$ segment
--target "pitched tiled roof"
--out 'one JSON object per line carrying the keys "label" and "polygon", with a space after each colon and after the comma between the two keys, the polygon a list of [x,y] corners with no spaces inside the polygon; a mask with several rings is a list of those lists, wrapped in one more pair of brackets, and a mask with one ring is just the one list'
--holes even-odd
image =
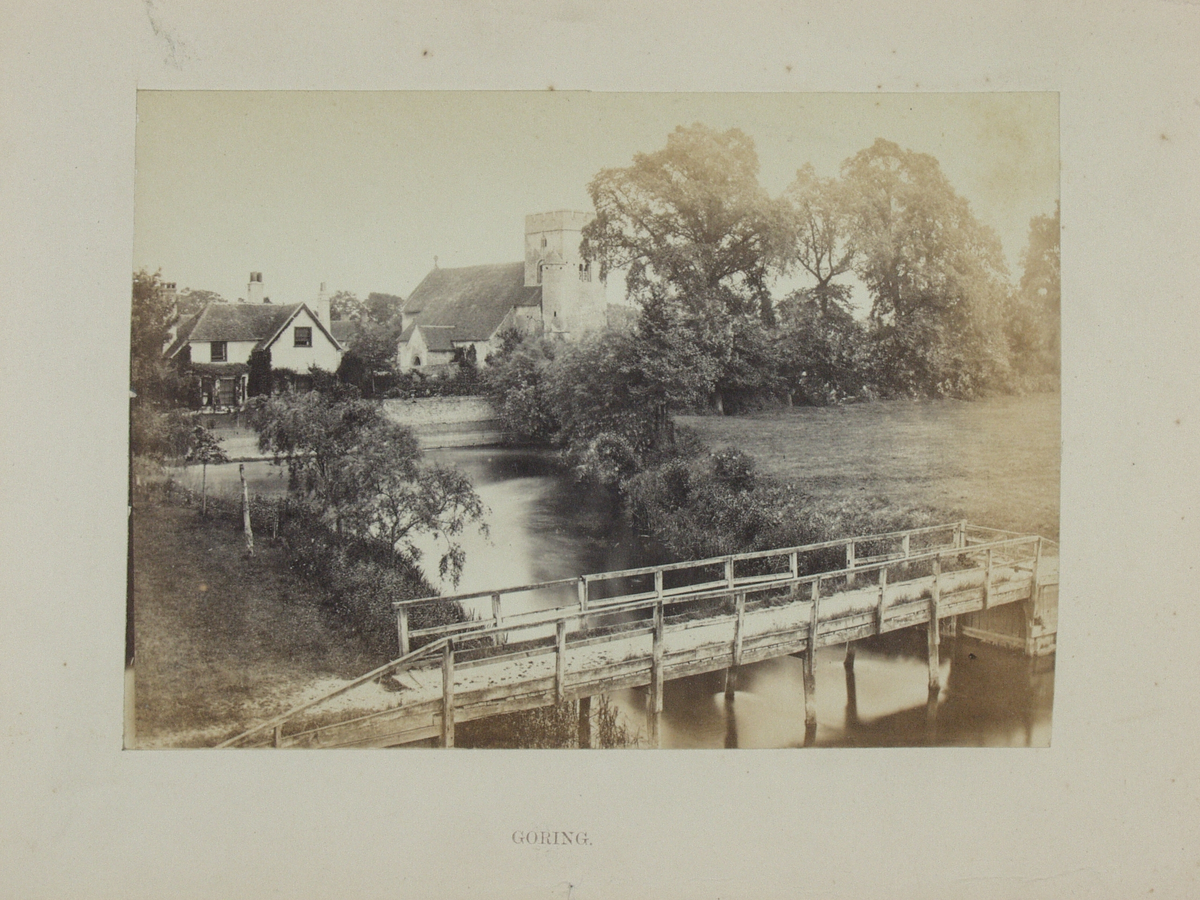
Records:
{"label": "pitched tiled roof", "polygon": [[453,340],[459,339],[457,326],[437,325],[428,325],[418,324],[414,326],[421,331],[427,349],[431,352],[449,352],[453,350]]}
{"label": "pitched tiled roof", "polygon": [[453,339],[457,341],[481,341],[490,339],[512,307],[538,306],[541,302],[541,286],[525,287],[524,262],[508,264],[488,265],[449,269],[436,268],[430,272],[410,296],[404,307],[405,314],[416,317],[416,324],[423,326],[454,326]]}
{"label": "pitched tiled roof", "polygon": [[[256,341],[262,347],[277,335],[304,305],[300,303],[290,304],[272,304],[226,303],[210,302],[200,313],[181,324],[178,330],[176,340],[167,351],[167,357],[173,357],[188,342],[202,342],[223,341],[227,342]],[[328,334],[328,330],[318,322],[318,326]]]}
{"label": "pitched tiled roof", "polygon": [[286,304],[210,303],[199,314],[187,337],[192,341],[258,341],[272,336],[301,304]]}

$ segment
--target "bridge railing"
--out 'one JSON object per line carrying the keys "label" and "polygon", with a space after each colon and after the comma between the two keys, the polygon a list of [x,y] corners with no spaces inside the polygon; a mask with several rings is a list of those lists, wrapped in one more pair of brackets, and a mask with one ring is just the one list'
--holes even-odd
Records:
{"label": "bridge railing", "polygon": [[[818,601],[847,589],[878,590],[878,625],[881,631],[891,589],[907,581],[932,575],[932,604],[936,611],[939,576],[957,570],[982,571],[983,608],[988,608],[995,567],[1029,571],[1035,595],[1044,539],[1035,535],[994,538],[996,532],[952,525],[854,539],[858,543],[955,529],[953,539],[914,551],[911,539],[905,543],[908,552],[853,559],[851,565],[829,570],[778,578],[770,575],[751,581],[749,576],[699,584],[672,591],[662,587],[662,573],[688,565],[676,564],[589,576],[593,579],[631,573],[654,576],[658,591],[633,593],[603,599],[584,608],[576,605],[520,612],[491,621],[477,620],[415,631],[412,636],[437,636],[416,650],[405,649],[400,657],[324,695],[293,708],[217,745],[229,748],[273,728],[273,744],[283,744],[283,725],[326,701],[397,671],[427,667],[437,655],[441,660],[441,741],[444,746],[454,745],[455,669],[551,654],[555,657],[555,694],[564,697],[568,634],[575,631],[570,648],[646,634],[654,634],[656,679],[661,680],[662,631],[669,607],[709,600],[734,599],[734,645],[740,644],[741,620],[749,605],[772,595],[788,595],[796,601],[812,603],[810,642],[814,642],[819,618]],[[841,546],[846,542],[826,542],[816,545],[736,555],[734,561],[788,555],[808,550]],[[521,644],[509,639],[533,627],[553,627],[553,647],[542,640]],[[493,592],[478,592],[444,600],[489,596]],[[541,583],[550,585],[575,584],[575,579]],[[702,560],[692,564],[711,564],[714,560]],[[313,734],[328,726],[310,728]],[[716,558],[722,565],[729,557]]]}
{"label": "bridge railing", "polygon": [[[1027,537],[958,522],[781,548],[605,572],[493,590],[397,601],[393,603],[401,654],[408,652],[413,639],[452,635],[493,636],[498,641],[515,629],[549,625],[562,618],[589,618],[600,610],[637,608],[644,601],[692,602],[709,596],[728,595],[742,589],[776,589],[810,583],[814,575],[843,578],[849,586],[882,563],[922,558],[938,550],[974,548],[1007,540],[1031,540]],[[454,603],[491,598],[491,617],[410,630],[408,617],[412,607],[427,603]],[[537,609],[505,612],[504,603],[520,596],[552,591],[558,594],[573,586],[576,594],[571,603],[552,602]],[[838,551],[839,562],[844,557],[844,566],[828,565],[828,551]]]}

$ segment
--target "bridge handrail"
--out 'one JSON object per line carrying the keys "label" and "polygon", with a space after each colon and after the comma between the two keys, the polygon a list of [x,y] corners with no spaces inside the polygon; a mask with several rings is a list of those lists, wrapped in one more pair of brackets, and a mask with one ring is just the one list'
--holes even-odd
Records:
{"label": "bridge handrail", "polygon": [[842,538],[810,544],[735,554],[628,569],[586,574],[575,577],[518,586],[456,594],[397,600],[392,603],[394,609],[436,601],[454,602],[508,594],[519,593],[585,583],[700,567],[754,559],[780,557],[794,553],[806,553],[853,544],[900,538],[969,527],[966,522],[955,522],[875,534]]}
{"label": "bridge handrail", "polygon": [[654,607],[661,601],[665,606],[699,601],[737,594],[754,594],[790,587],[794,588],[848,575],[861,576],[877,572],[899,563],[909,564],[1001,549],[1045,540],[1035,534],[954,548],[941,548],[888,559],[877,559],[857,566],[792,577],[766,576],[755,582],[747,582],[734,585],[709,583],[657,592],[644,592],[593,601],[585,611],[575,604],[504,615],[502,623],[496,624],[488,618],[411,630],[411,637],[470,634],[473,638],[483,638],[556,623],[586,616],[590,618]]}
{"label": "bridge handrail", "polygon": [[[844,568],[792,577],[766,576],[756,583],[707,585],[698,591],[691,585],[671,596],[666,591],[604,599],[585,609],[573,605],[514,614],[497,623],[475,621],[412,631],[412,637],[425,636],[439,632],[445,635],[318,697],[294,707],[217,745],[225,749],[267,729],[275,728],[277,745],[281,734],[281,726],[295,716],[333,698],[394,671],[413,667],[418,661],[439,651],[443,657],[443,715],[449,718],[451,735],[453,730],[453,663],[456,634],[446,634],[447,630],[468,631],[474,639],[480,639],[528,628],[559,622],[557,652],[560,656],[565,644],[566,625],[571,619],[596,618],[642,609],[740,594],[744,596],[783,588],[818,583],[824,580],[881,571],[898,564],[906,565],[930,560],[972,555],[1027,543],[1034,544],[1034,578],[1043,538],[1036,535],[1024,535],[980,544],[945,547],[852,565]],[[522,649],[507,653],[502,652],[485,657],[491,660],[534,653],[546,648]],[[656,621],[662,622],[662,611],[656,613]],[[537,617],[537,621],[525,621],[526,616]],[[930,530],[955,526],[938,526]],[[992,562],[989,554],[988,571]],[[443,725],[445,739],[446,718]]]}
{"label": "bridge handrail", "polygon": [[252,735],[284,723],[292,717],[339,695],[385,675],[402,667],[406,667],[421,657],[442,649],[452,638],[446,637],[422,646],[363,675],[332,691],[297,706],[216,745],[218,749],[230,747]]}

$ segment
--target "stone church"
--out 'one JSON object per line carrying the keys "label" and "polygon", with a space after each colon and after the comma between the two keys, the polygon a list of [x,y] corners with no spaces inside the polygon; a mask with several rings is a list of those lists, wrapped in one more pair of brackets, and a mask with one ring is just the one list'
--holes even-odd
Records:
{"label": "stone church", "polygon": [[605,283],[598,277],[598,266],[585,262],[580,255],[581,230],[594,216],[581,211],[558,211],[525,216],[525,261],[447,269],[435,267],[415,289],[402,308],[403,328],[397,349],[400,370],[420,369],[450,363],[457,355],[470,354],[481,364],[500,346],[500,335],[511,328],[572,340],[606,325]]}

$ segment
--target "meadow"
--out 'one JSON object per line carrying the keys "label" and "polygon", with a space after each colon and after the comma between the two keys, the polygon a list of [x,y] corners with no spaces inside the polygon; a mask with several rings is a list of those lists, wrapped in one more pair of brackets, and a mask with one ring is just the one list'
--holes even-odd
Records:
{"label": "meadow", "polygon": [[964,518],[975,524],[1039,534],[1057,541],[1059,533],[1060,402],[1056,393],[973,401],[888,401],[819,408],[776,409],[737,416],[679,416],[676,423],[694,430],[710,449],[738,448],[755,459],[761,472],[822,503],[877,497],[895,509],[934,508],[950,520]]}

